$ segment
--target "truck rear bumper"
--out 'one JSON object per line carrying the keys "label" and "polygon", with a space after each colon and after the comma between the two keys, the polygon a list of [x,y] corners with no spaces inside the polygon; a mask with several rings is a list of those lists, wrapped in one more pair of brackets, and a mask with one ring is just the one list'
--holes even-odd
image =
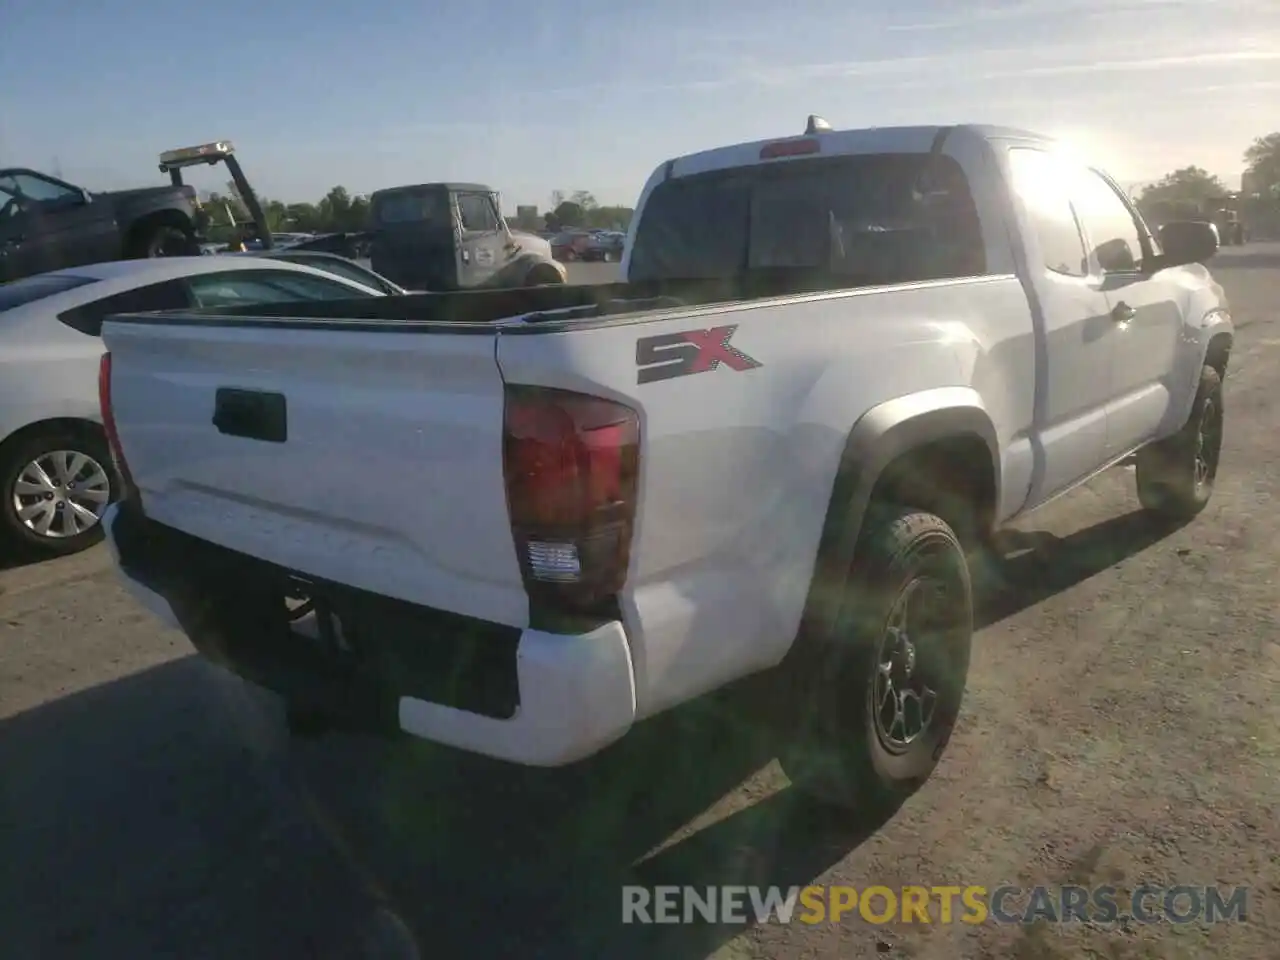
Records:
{"label": "truck rear bumper", "polygon": [[582,634],[558,634],[486,623],[334,585],[317,585],[316,602],[338,613],[343,632],[353,622],[350,652],[291,622],[285,614],[284,588],[290,573],[151,521],[131,502],[111,506],[103,518],[108,542],[130,594],[162,621],[185,632],[202,656],[283,697],[291,705],[323,715],[339,727],[377,734],[404,733],[504,760],[534,766],[559,766],[587,757],[625,734],[636,717],[635,683],[628,641],[622,624],[612,620]]}

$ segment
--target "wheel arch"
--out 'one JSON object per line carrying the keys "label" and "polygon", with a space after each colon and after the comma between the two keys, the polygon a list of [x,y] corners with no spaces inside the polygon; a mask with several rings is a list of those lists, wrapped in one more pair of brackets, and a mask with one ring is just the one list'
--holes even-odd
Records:
{"label": "wheel arch", "polygon": [[63,430],[105,443],[107,439],[102,424],[86,418],[64,416],[47,418],[28,423],[14,430],[0,440],[0,463],[10,449],[34,436]]}
{"label": "wheel arch", "polygon": [[1209,340],[1205,349],[1203,364],[1211,367],[1217,371],[1220,377],[1225,378],[1233,342],[1233,333],[1229,330],[1216,332]]}
{"label": "wheel arch", "polygon": [[139,247],[151,231],[161,226],[173,227],[182,231],[190,236],[194,236],[194,223],[188,214],[177,207],[166,207],[158,210],[150,211],[140,215],[130,223],[126,231],[125,249],[130,256],[137,254]]}
{"label": "wheel arch", "polygon": [[839,605],[830,601],[839,593],[825,587],[841,581],[851,567],[866,515],[877,497],[894,491],[904,471],[897,468],[916,462],[913,458],[943,456],[945,463],[964,465],[968,506],[977,509],[976,534],[993,522],[1000,499],[1001,468],[1000,449],[995,426],[976,391],[966,387],[949,387],[922,391],[881,403],[860,416],[847,435],[827,507],[802,625],[803,632],[821,634],[832,627]]}

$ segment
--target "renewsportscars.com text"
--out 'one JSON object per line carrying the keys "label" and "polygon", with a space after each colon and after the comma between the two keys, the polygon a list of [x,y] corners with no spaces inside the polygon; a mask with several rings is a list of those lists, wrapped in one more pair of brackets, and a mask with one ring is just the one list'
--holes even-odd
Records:
{"label": "renewsportscars.com text", "polygon": [[1180,885],[1164,886],[1142,885],[1131,891],[1107,885],[1046,887],[956,885],[887,887],[820,886],[794,887],[722,886],[718,887],[626,886],[622,888],[622,922],[631,924],[728,923],[835,923],[857,919],[873,924],[900,923],[1026,924],[1035,922],[1108,924],[1126,920],[1142,924],[1247,922],[1248,887]]}

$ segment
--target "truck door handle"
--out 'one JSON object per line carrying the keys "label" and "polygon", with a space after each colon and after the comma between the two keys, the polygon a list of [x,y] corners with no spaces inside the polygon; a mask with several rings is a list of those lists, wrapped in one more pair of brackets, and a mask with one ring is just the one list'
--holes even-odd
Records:
{"label": "truck door handle", "polygon": [[1127,325],[1135,319],[1136,315],[1136,309],[1121,300],[1112,310],[1111,315],[1113,321],[1122,326]]}
{"label": "truck door handle", "polygon": [[215,396],[215,408],[212,422],[221,434],[283,444],[287,439],[287,406],[284,394],[229,388],[217,388]]}

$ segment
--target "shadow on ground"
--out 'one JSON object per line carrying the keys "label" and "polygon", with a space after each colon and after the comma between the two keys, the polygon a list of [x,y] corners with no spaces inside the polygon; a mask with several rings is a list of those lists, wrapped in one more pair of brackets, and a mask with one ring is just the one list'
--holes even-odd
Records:
{"label": "shadow on ground", "polygon": [[0,544],[0,572],[41,563],[57,558],[29,551],[14,549],[4,544]]}
{"label": "shadow on ground", "polygon": [[1100,522],[1064,537],[1041,531],[1027,532],[1011,531],[1001,534],[998,557],[987,557],[974,572],[974,585],[978,595],[976,626],[981,629],[1066,590],[1137,554],[1172,534],[1178,525],[1157,520],[1139,509]]}
{"label": "shadow on ground", "polygon": [[[428,745],[391,745],[344,737],[288,745],[272,701],[193,658],[187,657],[24,713],[0,725],[0,920],[8,955],[28,957],[340,958],[359,957],[704,957],[743,928],[733,925],[622,926],[623,883],[805,885],[821,875],[883,824],[823,813],[768,777],[754,777],[775,755],[768,734],[747,719],[770,688],[760,678],[643,724],[624,741],[587,762],[556,771],[524,770]],[[995,589],[983,622],[1010,615],[1150,545],[1161,533],[1138,515],[1129,514],[1061,539],[1030,534],[1035,551],[988,564],[982,575]]]}

